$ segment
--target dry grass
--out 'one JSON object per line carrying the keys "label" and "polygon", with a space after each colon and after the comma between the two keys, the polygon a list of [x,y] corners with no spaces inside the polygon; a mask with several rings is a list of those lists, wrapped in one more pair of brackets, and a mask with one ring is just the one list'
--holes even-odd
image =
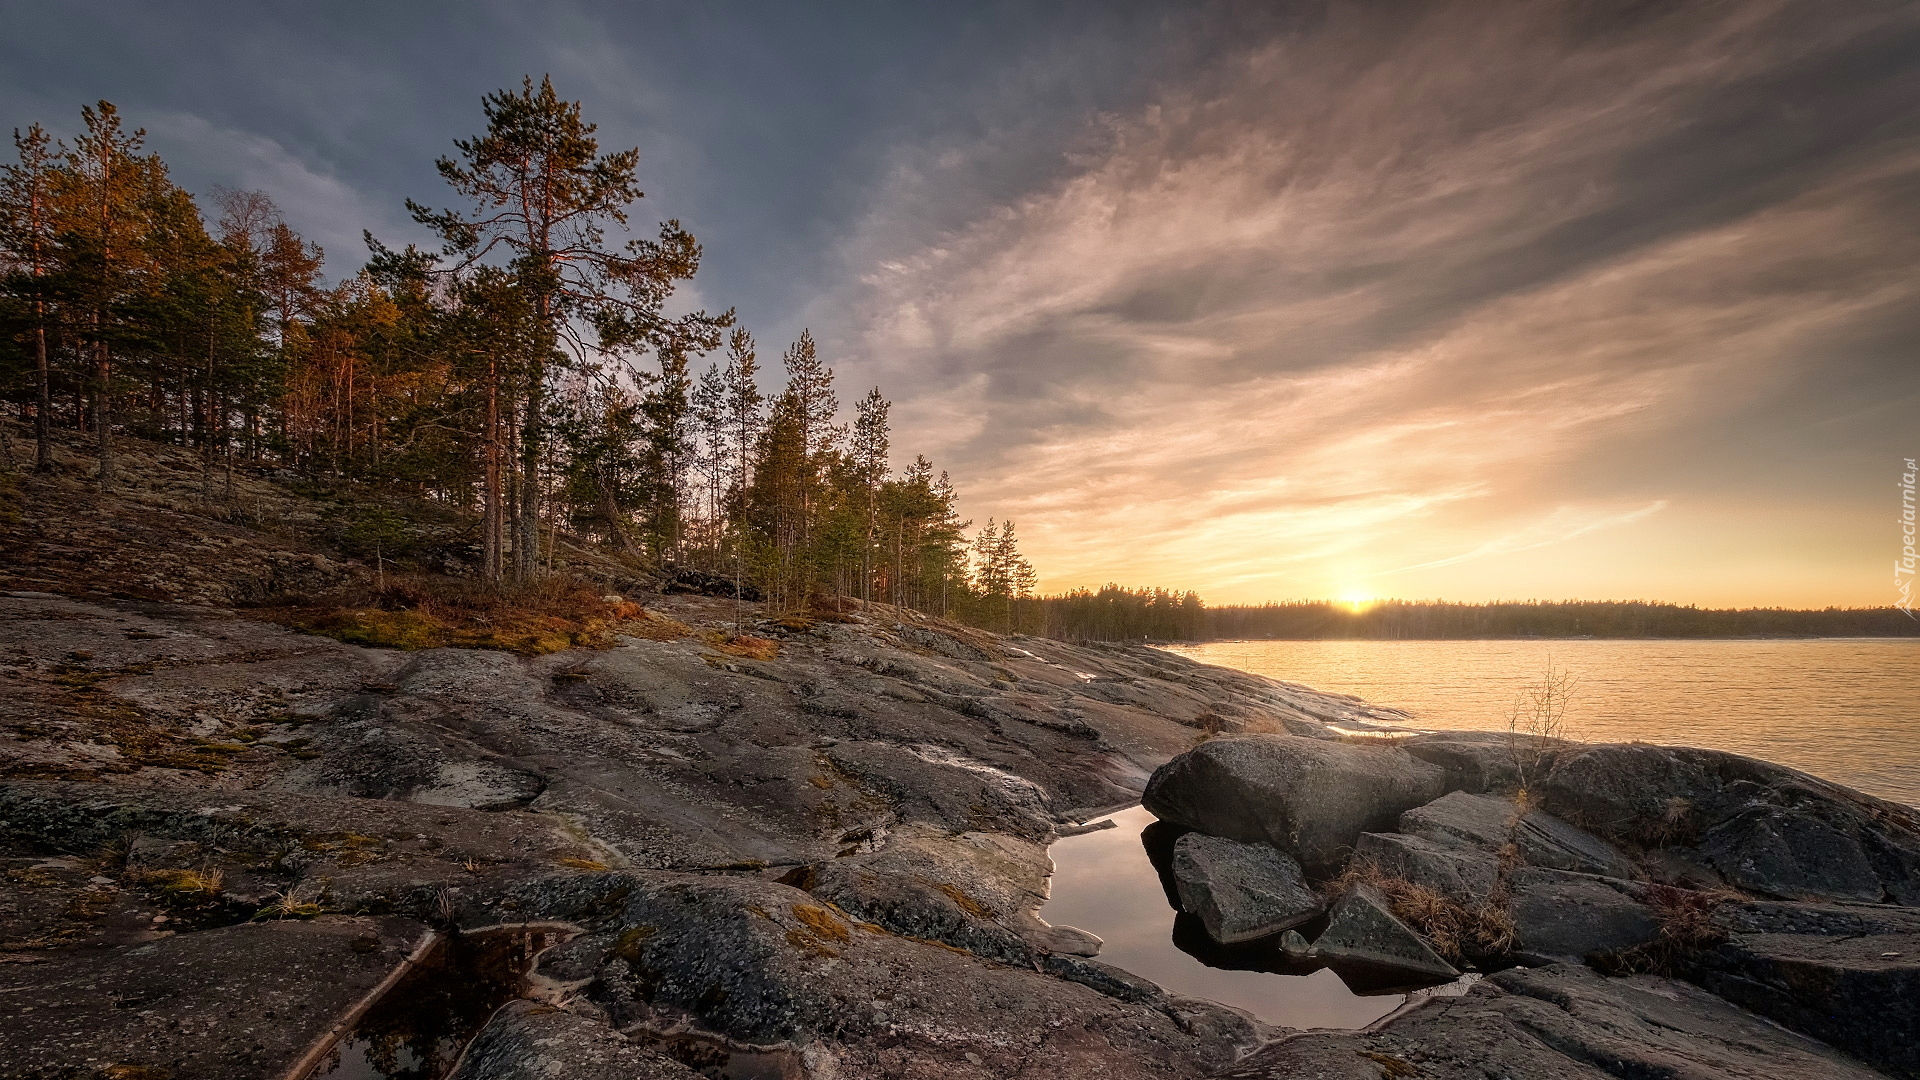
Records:
{"label": "dry grass", "polygon": [[802,925],[787,931],[785,937],[789,944],[806,954],[823,958],[831,958],[839,955],[831,944],[848,944],[851,940],[851,932],[833,913],[822,907],[796,904],[789,907],[792,914]]}
{"label": "dry grass", "polygon": [[169,903],[183,906],[218,900],[223,893],[224,873],[218,869],[193,870],[185,869],[160,869],[136,874],[133,879],[139,884],[154,889]]}
{"label": "dry grass", "polygon": [[596,872],[603,872],[611,869],[608,865],[599,861],[575,857],[565,857],[557,860],[559,865],[574,869]]}
{"label": "dry grass", "polygon": [[1650,973],[1673,975],[1686,957],[1726,941],[1730,935],[1714,920],[1715,910],[1723,904],[1744,899],[1739,893],[1724,889],[1693,890],[1661,885],[1650,885],[1645,898],[1660,923],[1654,940],[1628,948],[1590,957],[1596,969],[1611,975]]}
{"label": "dry grass", "polygon": [[1374,1062],[1380,1066],[1382,1080],[1399,1080],[1420,1075],[1417,1067],[1402,1059],[1392,1055],[1370,1051],[1354,1051],[1360,1056]]}
{"label": "dry grass", "polygon": [[1676,796],[1668,799],[1659,820],[1643,822],[1638,826],[1636,838],[1649,847],[1663,847],[1685,838],[1693,831],[1692,823],[1693,804],[1686,798]]}
{"label": "dry grass", "polygon": [[369,596],[345,597],[338,602],[278,611],[279,621],[299,629],[358,645],[409,650],[437,647],[493,649],[535,656],[575,647],[606,647],[616,632],[630,632],[630,623],[664,622],[679,627],[670,620],[651,620],[638,604],[604,598],[596,587],[578,580],[554,578],[530,585],[493,587],[481,582],[420,576],[391,579],[386,588]]}
{"label": "dry grass", "polygon": [[285,890],[273,893],[271,900],[252,917],[256,920],[267,919],[304,919],[314,917],[324,913],[324,908],[320,902],[321,889],[317,887],[310,890],[304,886],[296,884]]}
{"label": "dry grass", "polygon": [[771,661],[779,656],[779,643],[769,639],[743,634],[731,634],[717,630],[710,630],[703,638],[706,644],[724,654],[761,661]]}
{"label": "dry grass", "polygon": [[835,915],[824,908],[806,905],[792,905],[791,909],[793,916],[802,923],[817,937],[843,944],[852,940],[849,931]]}
{"label": "dry grass", "polygon": [[1512,945],[1516,928],[1497,896],[1483,907],[1469,908],[1436,891],[1385,872],[1370,860],[1357,860],[1327,886],[1330,895],[1337,895],[1358,884],[1370,885],[1388,900],[1394,914],[1428,939],[1442,956],[1455,963],[1477,956],[1503,955]]}

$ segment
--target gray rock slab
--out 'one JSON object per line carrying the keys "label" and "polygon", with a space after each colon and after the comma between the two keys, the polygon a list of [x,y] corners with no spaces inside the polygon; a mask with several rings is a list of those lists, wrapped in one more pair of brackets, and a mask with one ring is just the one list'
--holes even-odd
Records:
{"label": "gray rock slab", "polygon": [[1795,934],[1744,934],[1685,962],[1684,973],[1704,988],[1799,1032],[1828,1042],[1897,1077],[1920,1077],[1920,933],[1849,936],[1811,936]]}
{"label": "gray rock slab", "polygon": [[1423,938],[1393,914],[1387,900],[1371,886],[1357,885],[1345,892],[1332,906],[1328,926],[1314,942],[1315,954],[1324,959],[1353,961],[1404,971],[1410,974],[1443,979],[1455,977],[1460,973]]}
{"label": "gray rock slab", "polygon": [[1523,957],[1580,960],[1591,954],[1628,948],[1651,940],[1660,928],[1655,911],[1632,897],[1632,882],[1542,868],[1522,867],[1509,874],[1509,911],[1515,926],[1514,953]]}
{"label": "gray rock slab", "polygon": [[[1125,1078],[1200,1074],[1229,1064],[1241,1049],[1231,1042],[1192,1035],[1161,1009],[1159,988],[1137,976],[1080,957],[1053,955],[1042,958],[1043,970],[1003,964],[854,922],[801,890],[755,879],[651,873],[621,876],[618,909],[601,917],[621,928],[593,986],[594,1001],[620,1030],[670,1009],[692,1011],[709,1031],[737,1042],[758,1045],[823,1041],[859,1048],[905,1044],[913,1054],[955,1056],[968,1049],[989,1061],[1000,1060],[1008,1032],[1051,1031],[1061,1050],[1055,1074]],[[939,1075],[928,1061],[905,1070],[903,1075]],[[910,1042],[915,1034],[932,1031],[941,1038],[925,1045]],[[841,1075],[887,1075],[862,1068]]]}
{"label": "gray rock slab", "polygon": [[1671,1080],[1875,1080],[1884,1076],[1832,1047],[1787,1030],[1687,983],[1656,977],[1607,978],[1575,964],[1511,970],[1486,977],[1464,996],[1432,999],[1367,1032],[1308,1032],[1259,1051],[1219,1074],[1237,1080],[1379,1080],[1382,1076],[1442,1080],[1613,1080],[1657,1077]]}
{"label": "gray rock slab", "polygon": [[1477,907],[1489,903],[1499,878],[1499,863],[1495,855],[1482,851],[1442,845],[1421,837],[1394,833],[1364,833],[1355,846],[1354,861],[1367,861],[1384,873],[1430,889],[1464,906]]}
{"label": "gray rock slab", "polygon": [[1399,831],[1449,846],[1479,848],[1493,853],[1512,842],[1523,860],[1534,866],[1619,877],[1632,875],[1632,863],[1613,846],[1549,814],[1535,810],[1522,811],[1507,797],[1452,792],[1426,805],[1408,811],[1399,818]]}
{"label": "gray rock slab", "polygon": [[572,1014],[550,1006],[515,1000],[498,1011],[468,1047],[450,1080],[605,1080],[697,1080],[700,1074],[675,1060],[631,1042],[599,1020]]}
{"label": "gray rock slab", "polygon": [[1920,934],[1920,910],[1903,906],[1771,901],[1723,903],[1714,909],[1714,923],[1730,932],[1744,934],[1804,934],[1822,936],[1857,936],[1877,934]]}
{"label": "gray rock slab", "polygon": [[1343,863],[1361,832],[1388,830],[1402,812],[1437,798],[1443,790],[1443,771],[1392,746],[1357,745],[1290,736],[1242,735],[1212,738],[1155,770],[1143,796],[1144,805],[1159,818],[1208,834],[1249,842],[1270,844],[1296,856],[1311,876],[1333,872]]}
{"label": "gray rock slab", "polygon": [[309,921],[245,924],[176,935],[138,945],[86,952],[50,951],[27,955],[35,962],[0,964],[0,1000],[7,1001],[8,1022],[0,1025],[0,1073],[11,1077],[184,1076],[238,1080],[281,1075],[293,1066],[355,1002],[377,986],[411,952],[425,928],[407,920],[330,916]]}
{"label": "gray rock slab", "polygon": [[945,835],[918,828],[904,828],[891,833],[885,848],[816,864],[786,879],[857,917],[903,935],[937,941],[1009,963],[1031,965],[1035,950],[1093,955],[1099,948],[1099,937],[1073,928],[1048,926],[1033,914],[1044,901],[1052,865],[1043,846],[984,831]]}
{"label": "gray rock slab", "polygon": [[1309,921],[1325,909],[1319,895],[1306,885],[1298,861],[1268,845],[1251,844],[1189,832],[1175,843],[1171,868],[1183,909],[1199,917],[1212,939],[1223,944],[1233,944],[1271,935]]}

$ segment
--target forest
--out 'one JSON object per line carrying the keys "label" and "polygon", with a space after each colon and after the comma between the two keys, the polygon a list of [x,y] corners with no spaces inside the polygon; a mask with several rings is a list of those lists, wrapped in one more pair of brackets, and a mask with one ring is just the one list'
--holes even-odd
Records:
{"label": "forest", "polygon": [[667,578],[695,579],[782,612],[835,596],[881,601],[1003,626],[1035,582],[1010,521],[966,533],[951,479],[920,456],[896,472],[888,402],[877,386],[857,398],[845,423],[832,368],[807,330],[778,353],[778,389],[770,358],[733,311],[667,315],[670,297],[700,269],[701,245],[673,219],[646,233],[628,229],[640,192],[638,151],[603,151],[579,106],[532,79],[484,99],[484,129],[436,162],[451,206],[408,200],[410,215],[440,239],[437,249],[390,248],[368,233],[366,260],[328,283],[324,252],[290,227],[267,194],[216,188],[204,202],[175,185],[165,164],[107,101],[82,109],[78,133],[58,140],[37,124],[15,134],[15,159],[0,172],[0,372],[11,409],[34,433],[33,469],[48,470],[54,428],[85,433],[97,451],[99,489],[116,483],[115,441],[134,438],[194,448],[214,470],[253,470],[335,493],[358,517],[348,531],[377,539],[416,506],[469,514],[477,526],[472,574],[505,590],[547,574],[556,533],[589,539]]}

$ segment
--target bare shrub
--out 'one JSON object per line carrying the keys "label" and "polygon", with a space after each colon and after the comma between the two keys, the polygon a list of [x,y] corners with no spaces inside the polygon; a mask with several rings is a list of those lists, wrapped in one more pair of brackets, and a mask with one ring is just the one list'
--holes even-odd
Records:
{"label": "bare shrub", "polygon": [[1578,689],[1578,680],[1569,670],[1557,666],[1549,653],[1542,676],[1517,693],[1508,715],[1507,746],[1518,777],[1519,790],[1515,798],[1523,805],[1529,804],[1532,789],[1544,776],[1554,749],[1569,737],[1568,714]]}

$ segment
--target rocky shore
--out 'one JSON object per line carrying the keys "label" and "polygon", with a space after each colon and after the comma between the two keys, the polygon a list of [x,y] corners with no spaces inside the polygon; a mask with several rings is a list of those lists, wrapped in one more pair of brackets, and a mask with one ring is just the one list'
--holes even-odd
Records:
{"label": "rocky shore", "polygon": [[1491,973],[1463,997],[1435,999],[1367,1033],[1303,1036],[1263,1048],[1226,1075],[1252,1077],[1411,1075],[1450,1077],[1582,1075],[1643,1076],[1920,1076],[1920,823],[1913,811],[1774,764],[1722,752],[1643,745],[1593,745],[1470,732],[1418,735],[1388,744],[1355,745],[1294,735],[1232,735],[1209,740],[1157,770],[1143,793],[1148,810],[1184,830],[1170,866],[1182,902],[1221,944],[1278,935],[1281,951],[1412,985],[1452,978],[1467,970]]}
{"label": "rocky shore", "polygon": [[[80,565],[86,520],[13,541],[11,590],[0,596],[0,1001],[0,1076],[159,1080],[326,1075],[532,1077],[1476,1077],[1920,1077],[1920,830],[1911,811],[1764,762],[1696,749],[1537,743],[1463,733],[1383,740],[1349,733],[1405,719],[1357,701],[1135,648],[998,637],[878,606],[754,626],[765,647],[730,646],[731,600],[650,593],[608,646],[532,657],[473,649],[365,649],[251,617],[211,570],[161,572],[197,528],[250,574],[286,564],[349,573],[324,555],[149,503],[145,523],[122,513],[116,557],[147,593],[52,571],[28,581],[17,568]],[[1370,963],[1415,984],[1480,971],[1468,993],[1423,999],[1364,1032],[1296,1031],[1163,989],[1102,961],[1093,935],[1042,921],[1053,839],[1140,800],[1178,832],[1166,869],[1175,895],[1222,941],[1291,952],[1307,963]],[[190,593],[154,599],[174,579]]]}

